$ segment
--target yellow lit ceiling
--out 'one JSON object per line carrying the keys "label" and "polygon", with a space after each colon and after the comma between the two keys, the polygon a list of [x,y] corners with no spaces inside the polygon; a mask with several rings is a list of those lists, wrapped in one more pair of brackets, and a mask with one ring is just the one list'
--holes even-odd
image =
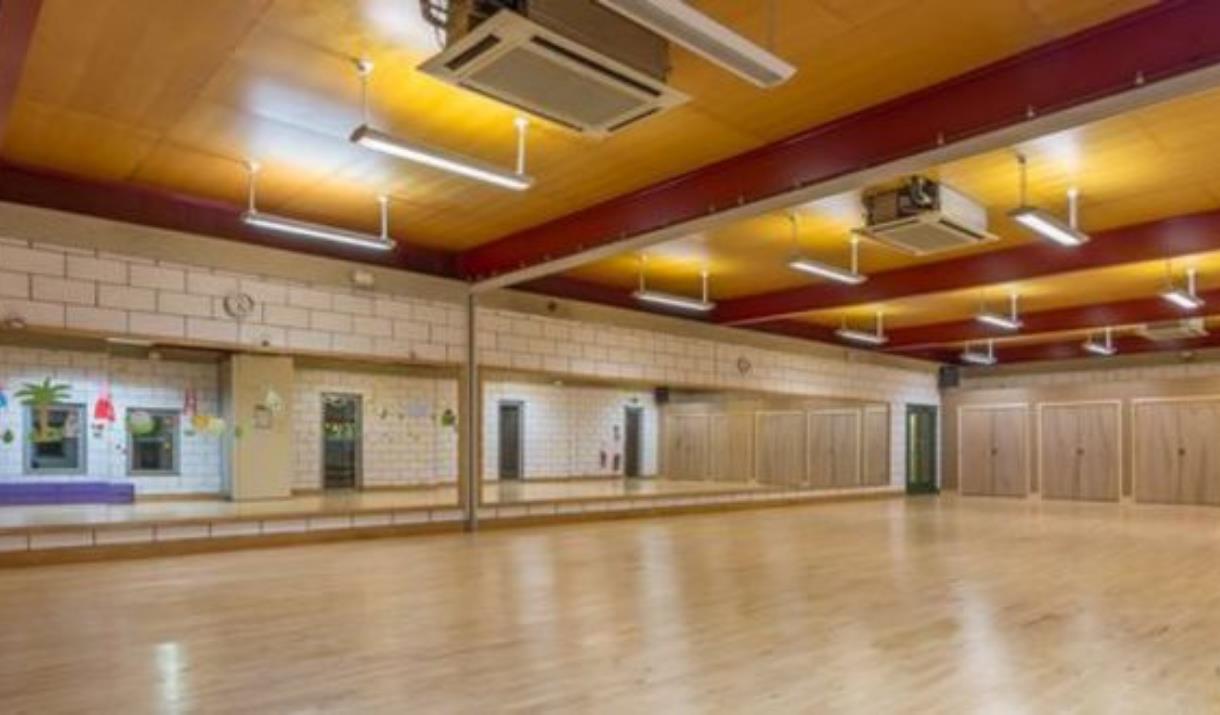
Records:
{"label": "yellow lit ceiling", "polygon": [[[394,235],[412,242],[449,250],[464,249],[756,146],[1148,5],[1147,0],[998,0],[926,0],[913,12],[910,1],[777,0],[773,49],[801,68],[794,80],[773,91],[761,91],[680,50],[674,50],[673,85],[694,97],[692,103],[597,143],[542,124],[531,132],[529,165],[538,185],[523,196],[440,174],[357,149],[345,139],[359,119],[359,85],[350,63],[354,56],[370,57],[377,66],[370,86],[375,123],[398,134],[507,164],[513,155],[513,110],[426,77],[413,68],[436,49],[416,18],[417,2],[404,0],[45,0],[0,154],[7,161],[99,180],[160,188],[240,204],[246,187],[241,161],[251,157],[262,162],[261,205],[279,212],[367,231],[376,225],[375,194],[388,190],[395,200]],[[763,3],[700,0],[697,6],[758,41],[769,35]],[[724,265],[726,295],[747,289],[739,257],[712,237],[713,262]],[[771,229],[759,232],[759,260],[783,249]],[[621,282],[627,272],[608,264],[591,273]],[[1100,205],[1097,220],[1114,220],[1123,212]],[[972,170],[986,186],[993,170],[985,163]],[[778,271],[766,280],[792,280]]]}
{"label": "yellow lit ceiling", "polygon": [[[1027,158],[1029,202],[1066,215],[1066,190],[1075,185],[1080,191],[1080,218],[1083,229],[1094,232],[1184,214],[1220,208],[1220,173],[1215,160],[1215,147],[1220,146],[1220,90],[1210,90],[1014,146]],[[654,282],[680,284],[705,264],[710,271],[713,298],[725,299],[808,284],[815,279],[787,269],[786,262],[792,250],[790,226],[784,212],[739,222],[648,249],[649,273]],[[1013,149],[990,152],[926,170],[924,174],[967,193],[988,207],[991,230],[1002,239],[965,250],[917,259],[868,240],[861,245],[861,270],[867,274],[938,261],[975,252],[1000,250],[1038,239],[1009,219],[1006,213],[1019,204],[1019,173]],[[847,265],[849,229],[862,223],[858,191],[794,208],[800,217],[801,243],[806,255],[840,265]],[[639,258],[623,255],[571,271],[573,277],[628,287],[635,278]],[[888,308],[898,321],[940,322],[961,312],[945,309],[960,302],[939,297],[927,301],[909,300]],[[1136,268],[1121,268],[1090,287],[1090,299],[1069,298],[1084,303],[1124,289]]]}

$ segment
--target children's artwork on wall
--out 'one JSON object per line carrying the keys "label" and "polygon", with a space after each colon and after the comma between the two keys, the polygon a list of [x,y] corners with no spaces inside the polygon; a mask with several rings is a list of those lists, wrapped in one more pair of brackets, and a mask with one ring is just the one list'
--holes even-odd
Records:
{"label": "children's artwork on wall", "polygon": [[414,400],[406,402],[406,415],[412,418],[427,418],[431,412],[431,406],[427,401],[419,400]]}
{"label": "children's artwork on wall", "polygon": [[34,408],[37,418],[31,436],[31,440],[36,443],[43,443],[56,441],[61,438],[60,430],[50,428],[48,423],[50,409],[54,404],[66,401],[70,397],[71,390],[69,385],[62,383],[52,383],[51,378],[47,376],[42,383],[26,383],[14,396],[22,400],[22,404]]}
{"label": "children's artwork on wall", "polygon": [[264,404],[255,406],[253,414],[253,424],[256,429],[272,429],[274,422],[274,413],[270,406]]}
{"label": "children's artwork on wall", "polygon": [[284,401],[277,391],[273,387],[267,386],[261,406],[265,407],[274,414],[278,414],[282,412],[284,408]]}
{"label": "children's artwork on wall", "polygon": [[8,406],[8,399],[5,390],[4,384],[0,383],[0,410],[6,410]]}
{"label": "children's artwork on wall", "polygon": [[183,408],[182,412],[183,416],[188,417],[195,415],[197,412],[197,391],[192,387],[188,387],[185,391]]}
{"label": "children's artwork on wall", "polygon": [[5,428],[0,436],[0,441],[5,445],[11,445],[15,440],[15,436],[13,430],[9,428]]}
{"label": "children's artwork on wall", "polygon": [[448,427],[452,427],[456,425],[457,420],[456,413],[450,408],[445,408],[441,414],[438,422],[443,426]]}
{"label": "children's artwork on wall", "polygon": [[139,437],[151,435],[155,431],[157,427],[156,421],[149,412],[142,410],[131,411],[128,417],[127,426],[129,433],[134,436]]}
{"label": "children's artwork on wall", "polygon": [[111,398],[109,382],[107,380],[103,385],[99,395],[94,405],[93,414],[93,421],[95,424],[95,430],[99,428],[103,429],[116,421],[116,412]]}

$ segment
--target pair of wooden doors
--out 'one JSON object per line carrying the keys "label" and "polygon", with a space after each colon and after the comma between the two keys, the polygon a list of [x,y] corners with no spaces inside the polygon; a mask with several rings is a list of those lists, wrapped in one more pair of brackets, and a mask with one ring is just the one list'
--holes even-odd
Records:
{"label": "pair of wooden doors", "polygon": [[958,449],[959,455],[958,472],[959,490],[964,495],[1005,496],[1025,496],[1028,492],[1027,406],[1022,405],[965,406],[959,408]]}
{"label": "pair of wooden doors", "polygon": [[1119,500],[1121,467],[1121,402],[1045,404],[1039,406],[1039,462],[1040,490],[1043,498],[1100,501],[1115,501]]}
{"label": "pair of wooden doors", "polygon": [[1180,400],[1179,401],[1161,400],[1136,402],[1133,407],[1133,436],[1134,494],[1137,501],[1149,503],[1220,505],[1220,399]]}

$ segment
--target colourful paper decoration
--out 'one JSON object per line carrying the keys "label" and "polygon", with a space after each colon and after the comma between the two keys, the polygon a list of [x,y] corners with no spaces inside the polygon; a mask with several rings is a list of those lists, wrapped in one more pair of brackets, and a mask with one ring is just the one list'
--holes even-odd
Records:
{"label": "colourful paper decoration", "polygon": [[116,412],[110,396],[110,390],[108,382],[103,385],[102,390],[94,405],[93,418],[94,422],[101,423],[108,423],[113,424],[116,420]]}

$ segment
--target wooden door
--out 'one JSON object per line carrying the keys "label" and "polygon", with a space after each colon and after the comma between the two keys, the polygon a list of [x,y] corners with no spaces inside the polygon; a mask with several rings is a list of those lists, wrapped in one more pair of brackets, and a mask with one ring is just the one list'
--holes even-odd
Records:
{"label": "wooden door", "polygon": [[708,467],[708,416],[704,414],[671,414],[666,421],[666,459],[665,475],[671,479],[684,480],[698,480],[707,479]]}
{"label": "wooden door", "polygon": [[823,411],[813,411],[808,414],[808,483],[815,488],[830,488],[835,486],[835,421],[833,412]]}
{"label": "wooden door", "polygon": [[869,407],[864,410],[863,417],[862,457],[863,465],[861,482],[865,486],[883,486],[889,484],[889,409],[882,407]]}
{"label": "wooden door", "polygon": [[992,493],[992,422],[990,409],[974,407],[959,407],[959,413],[957,441],[958,453],[958,488],[962,495],[986,495]]}
{"label": "wooden door", "polygon": [[1041,408],[1039,443],[1040,458],[1039,467],[1042,497],[1050,499],[1116,501],[1119,497],[1120,465],[1119,422],[1119,405],[1109,403],[1083,404],[1047,405]]}
{"label": "wooden door", "polygon": [[1137,501],[1147,503],[1175,503],[1179,501],[1182,453],[1181,417],[1183,412],[1182,403],[1155,402],[1151,403],[1137,403],[1133,409],[1132,449],[1133,453],[1134,495]]}
{"label": "wooden door", "polygon": [[1027,413],[1024,408],[1000,408],[991,411],[991,494],[998,496],[1025,496],[1028,490],[1027,449],[1026,431]]}
{"label": "wooden door", "polygon": [[833,420],[833,445],[832,452],[833,474],[833,485],[839,488],[860,486],[861,414],[860,410],[851,410],[834,415]]}
{"label": "wooden door", "polygon": [[1180,462],[1179,503],[1213,505],[1220,504],[1220,444],[1220,401],[1208,401],[1184,403],[1180,417]]}
{"label": "wooden door", "polygon": [[711,480],[747,483],[754,479],[753,441],[754,437],[753,414],[748,411],[709,415],[709,473]]}
{"label": "wooden door", "polygon": [[806,483],[805,466],[805,416],[802,411],[786,412],[758,412],[755,416],[755,478],[761,483],[779,485],[797,486]]}

